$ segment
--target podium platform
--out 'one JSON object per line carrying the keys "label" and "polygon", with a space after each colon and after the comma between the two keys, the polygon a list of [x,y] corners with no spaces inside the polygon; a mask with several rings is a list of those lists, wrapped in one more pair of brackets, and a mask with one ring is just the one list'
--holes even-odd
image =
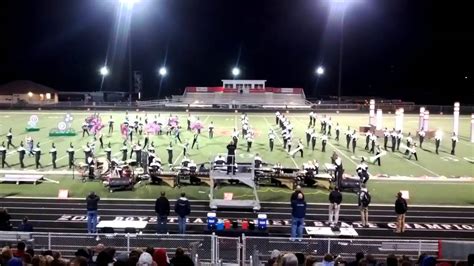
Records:
{"label": "podium platform", "polygon": [[[211,210],[216,210],[220,208],[250,209],[254,211],[260,210],[261,206],[257,194],[256,185],[254,181],[254,167],[249,168],[245,168],[249,171],[241,172],[236,172],[236,175],[231,174],[227,174],[226,171],[218,170],[211,170],[209,174],[210,178],[211,185],[210,194],[210,201],[209,205]],[[254,200],[237,200],[233,199],[229,200],[223,199],[214,199],[214,191],[216,188],[216,184],[218,184],[222,181],[228,181],[231,180],[237,180],[241,183],[246,185],[253,190]]]}
{"label": "podium platform", "polygon": [[319,236],[325,236],[336,237],[340,236],[349,237],[356,237],[359,235],[358,234],[354,228],[350,227],[343,227],[339,228],[339,231],[332,231],[331,227],[305,227],[306,231],[308,235]]}

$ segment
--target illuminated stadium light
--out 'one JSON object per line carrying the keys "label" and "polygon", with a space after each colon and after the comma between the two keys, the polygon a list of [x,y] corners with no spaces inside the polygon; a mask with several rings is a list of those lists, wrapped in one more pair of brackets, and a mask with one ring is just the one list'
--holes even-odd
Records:
{"label": "illuminated stadium light", "polygon": [[167,68],[165,67],[161,67],[159,70],[159,75],[163,77],[167,75],[168,71],[167,73]]}
{"label": "illuminated stadium light", "polygon": [[121,3],[130,7],[132,7],[136,4],[140,2],[140,0],[120,0]]}
{"label": "illuminated stadium light", "polygon": [[29,93],[28,91],[28,96],[31,98],[33,95],[34,94],[30,91]]}
{"label": "illuminated stadium light", "polygon": [[104,67],[101,67],[99,71],[100,73],[100,75],[104,76],[104,77],[108,75],[109,73],[109,68],[108,70],[107,66],[102,66]]}
{"label": "illuminated stadium light", "polygon": [[232,75],[235,76],[239,76],[241,71],[240,70],[238,67],[234,67],[232,70]]}
{"label": "illuminated stadium light", "polygon": [[323,75],[325,71],[323,67],[319,66],[318,68],[317,66],[316,73],[318,75]]}
{"label": "illuminated stadium light", "polygon": [[46,93],[46,99],[49,100],[51,99],[51,93]]}

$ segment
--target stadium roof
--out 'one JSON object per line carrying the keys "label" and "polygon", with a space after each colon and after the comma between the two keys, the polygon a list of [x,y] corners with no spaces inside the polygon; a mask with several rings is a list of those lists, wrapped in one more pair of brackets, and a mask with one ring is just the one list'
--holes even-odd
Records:
{"label": "stadium roof", "polygon": [[40,94],[41,93],[57,93],[57,91],[49,87],[39,84],[33,82],[28,80],[16,80],[18,81],[14,81],[1,85],[0,86],[0,94],[2,95],[21,94],[25,94],[29,92]]}

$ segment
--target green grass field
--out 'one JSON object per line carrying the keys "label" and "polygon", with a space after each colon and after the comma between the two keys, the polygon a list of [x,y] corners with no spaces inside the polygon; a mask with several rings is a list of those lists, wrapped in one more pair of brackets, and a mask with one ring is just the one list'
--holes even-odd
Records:
{"label": "green grass field", "polygon": [[[432,115],[430,119],[430,128],[444,130],[444,136],[439,155],[434,154],[434,141],[426,140],[423,146],[426,150],[418,149],[419,161],[406,159],[402,152],[389,152],[382,158],[382,167],[369,164],[369,172],[373,175],[380,175],[417,177],[421,176],[474,177],[474,165],[465,159],[474,159],[474,143],[469,143],[470,125],[470,117],[461,116],[458,143],[455,157],[449,154],[451,146],[450,135],[452,128],[452,115]],[[357,128],[368,123],[368,114],[330,114],[334,123],[338,121],[341,126],[341,137],[340,144],[330,139],[325,153],[321,152],[321,143],[318,139],[315,152],[305,147],[305,158],[291,158],[282,148],[280,135],[276,139],[274,151],[269,153],[267,135],[270,128],[277,129],[273,113],[249,113],[250,125],[256,130],[256,138],[250,153],[246,153],[246,143],[240,141],[237,153],[238,161],[250,161],[255,153],[259,153],[266,162],[273,163],[279,162],[289,167],[301,167],[302,163],[310,159],[315,159],[322,163],[327,162],[334,151],[342,155],[343,163],[347,173],[354,173],[361,156],[372,156],[364,150],[365,138],[360,137],[355,154],[346,149],[344,135],[346,127]],[[65,111],[39,111],[11,112],[5,111],[0,113],[0,136],[6,141],[6,134],[11,126],[14,135],[13,142],[16,146],[28,136],[41,143],[43,154],[41,161],[44,166],[43,170],[51,170],[51,160],[48,151],[54,141],[58,150],[58,170],[67,170],[67,156],[66,149],[71,141],[77,149],[83,147],[92,137],[81,138],[81,125],[88,114],[84,112],[71,112],[74,118],[73,127],[79,132],[77,137],[49,137],[48,132],[64,119]],[[401,189],[410,190],[411,202],[423,204],[474,204],[474,183],[442,183],[415,181],[402,182],[388,181],[369,181],[369,188],[373,193],[374,201],[380,203],[391,203],[396,192]],[[162,186],[147,186],[139,187],[132,192],[119,192],[110,194],[98,183],[82,183],[77,180],[72,181],[72,174],[64,175],[52,175],[47,177],[59,180],[60,184],[45,183],[36,186],[26,184],[18,186],[13,184],[0,184],[0,195],[35,196],[56,196],[59,188],[69,188],[72,197],[81,197],[91,190],[102,191],[109,197],[138,198],[154,198],[160,190],[166,190],[170,196],[175,196],[180,190]],[[217,153],[226,153],[225,146],[230,139],[230,134],[235,126],[240,129],[240,114],[230,113],[192,113],[203,121],[206,127],[213,120],[215,127],[215,139],[209,140],[205,129],[199,140],[200,150],[193,149],[189,152],[191,158],[198,163],[212,160]],[[103,121],[107,122],[111,114],[116,121],[114,134],[110,136],[106,134],[107,128],[103,129],[105,145],[110,141],[114,155],[119,157],[122,140],[119,130],[119,123],[124,120],[125,112],[105,112],[101,114]],[[287,201],[290,190],[271,187],[262,187],[259,192],[260,199],[267,201]],[[289,113],[289,117],[294,126],[294,139],[299,138],[305,139],[304,132],[309,120],[306,113]],[[165,135],[152,137],[159,156],[166,162],[167,156],[165,148],[170,141],[170,137]],[[192,199],[208,199],[209,187],[182,187]],[[405,133],[411,132],[415,136],[418,123],[418,115],[405,115],[404,123]],[[307,188],[310,200],[317,202],[325,202],[327,197],[326,191]],[[32,114],[38,114],[40,131],[36,132],[26,132],[27,121]],[[244,198],[252,193],[249,189],[238,187],[227,187],[221,191],[234,191],[236,197]],[[13,169],[19,169],[18,153],[11,148],[7,156],[7,161]],[[384,115],[384,127],[393,128],[395,123],[395,115]],[[182,158],[182,148],[178,145],[174,145],[174,162],[179,163]],[[33,169],[34,158],[26,157],[25,162],[29,169]],[[181,123],[185,127],[187,114],[182,111],[179,115]],[[192,140],[192,132],[183,132],[182,138]],[[129,117],[144,116],[143,112],[131,112]],[[83,151],[76,151],[76,160],[84,157]],[[105,157],[103,150],[97,149],[99,157]],[[354,201],[353,196],[347,195],[348,201]],[[164,118],[168,117],[169,113],[160,113]],[[150,120],[156,113],[148,113]]]}

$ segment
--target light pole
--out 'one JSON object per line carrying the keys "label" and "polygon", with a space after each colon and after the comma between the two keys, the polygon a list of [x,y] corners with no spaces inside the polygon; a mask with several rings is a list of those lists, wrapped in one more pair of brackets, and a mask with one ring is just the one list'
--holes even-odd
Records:
{"label": "light pole", "polygon": [[340,31],[339,53],[339,57],[338,76],[338,106],[339,106],[341,102],[342,72],[343,57],[344,29],[344,20],[346,7],[348,3],[349,0],[332,0],[332,4],[336,6],[336,8],[341,8],[342,10],[341,18]]}

